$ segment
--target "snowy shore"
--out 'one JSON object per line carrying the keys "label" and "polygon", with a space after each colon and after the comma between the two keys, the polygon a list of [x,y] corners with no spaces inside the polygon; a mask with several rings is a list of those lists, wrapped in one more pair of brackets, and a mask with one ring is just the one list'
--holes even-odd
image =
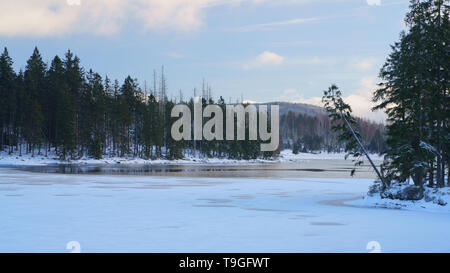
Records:
{"label": "snowy shore", "polygon": [[[204,158],[188,156],[183,159],[175,160],[160,159],[150,160],[139,158],[111,157],[100,159],[95,159],[86,157],[76,160],[71,160],[61,161],[54,153],[47,156],[26,154],[21,156],[14,154],[10,155],[5,152],[0,152],[0,166],[16,166],[25,165],[29,166],[38,165],[61,164],[114,164],[137,165],[149,164],[162,165],[202,164],[209,165],[241,165],[254,164],[298,162],[304,160],[329,160],[344,159],[345,153],[305,153],[293,154],[291,150],[283,150],[277,158],[246,160],[238,160],[222,158]],[[375,160],[382,160],[381,156],[375,155],[370,156]]]}
{"label": "snowy shore", "polygon": [[367,194],[362,198],[361,198],[347,202],[348,205],[366,207],[382,208],[393,209],[397,209],[413,211],[439,212],[450,213],[450,188],[444,188],[440,189],[436,188],[425,188],[425,197],[419,200],[403,200],[383,198],[378,194],[372,194],[374,195]]}

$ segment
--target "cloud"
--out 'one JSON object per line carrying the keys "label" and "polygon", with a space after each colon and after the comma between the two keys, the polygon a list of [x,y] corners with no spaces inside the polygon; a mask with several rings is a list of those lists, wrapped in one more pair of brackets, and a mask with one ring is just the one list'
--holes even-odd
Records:
{"label": "cloud", "polygon": [[124,1],[120,0],[42,0],[38,1],[30,0],[1,0],[0,5],[0,35],[9,36],[39,36],[62,35],[73,33],[88,33],[110,35],[119,32],[123,26],[130,21],[137,21],[143,30],[171,30],[187,32],[199,29],[203,24],[205,9],[219,5],[231,5],[241,1],[239,0],[133,0]]}
{"label": "cloud", "polygon": [[284,57],[281,56],[275,53],[268,51],[266,51],[257,56],[256,61],[262,64],[280,64],[284,61]]}
{"label": "cloud", "polygon": [[360,88],[355,93],[348,96],[343,99],[351,106],[354,113],[358,116],[369,118],[380,122],[386,120],[386,114],[382,111],[371,112],[371,108],[375,106],[375,105],[372,101],[373,92],[377,89],[376,81],[376,77],[365,77],[360,80]]}
{"label": "cloud", "polygon": [[309,18],[296,18],[288,20],[279,21],[266,23],[251,25],[238,27],[230,30],[234,31],[238,31],[242,32],[255,31],[261,30],[272,29],[276,27],[278,27],[290,25],[295,25],[308,23],[323,20],[328,18],[322,17],[313,17]]}
{"label": "cloud", "polygon": [[381,0],[366,0],[367,4],[371,6],[380,6],[381,4]]}
{"label": "cloud", "polygon": [[117,0],[100,0],[80,1],[72,0],[68,1],[46,0],[35,1],[27,0],[8,0],[0,2],[0,35],[11,36],[39,36],[62,35],[69,33],[80,32],[109,35],[117,32],[125,18],[126,5],[123,1]]}
{"label": "cloud", "polygon": [[320,97],[306,98],[305,98],[303,94],[299,89],[291,88],[283,91],[279,97],[275,98],[275,101],[292,102],[299,103],[303,103],[310,104],[318,106],[322,106],[321,99]]}
{"label": "cloud", "polygon": [[278,65],[284,62],[284,57],[281,56],[273,52],[268,51],[264,51],[264,52],[258,55],[255,59],[248,63],[244,65],[244,69],[248,69],[260,67],[268,65]]}
{"label": "cloud", "polygon": [[311,41],[289,41],[285,42],[274,42],[270,43],[271,46],[276,47],[291,47],[304,46],[311,45],[314,43]]}
{"label": "cloud", "polygon": [[81,5],[81,0],[68,0],[66,1],[68,5],[79,5],[77,6]]}
{"label": "cloud", "polygon": [[292,88],[291,89],[287,89],[282,92],[280,96],[275,100],[280,101],[294,101],[296,102],[305,100],[302,94],[299,90]]}
{"label": "cloud", "polygon": [[353,63],[354,66],[359,69],[364,71],[368,70],[372,68],[377,64],[378,60],[377,58],[373,57],[368,57],[370,58],[366,58],[358,60]]}
{"label": "cloud", "polygon": [[203,9],[218,2],[217,1],[209,0],[195,0],[191,1],[179,0],[140,0],[140,9],[136,11],[138,18],[142,21],[144,28],[148,29],[159,30],[159,31],[169,29],[187,32],[199,29],[202,26],[204,17]]}
{"label": "cloud", "polygon": [[171,58],[176,59],[180,59],[185,57],[186,56],[182,53],[174,51],[170,51],[172,52],[168,52],[166,55]]}
{"label": "cloud", "polygon": [[[132,23],[137,25],[144,31],[152,30],[161,32],[166,31],[192,32],[200,29],[204,25],[207,9],[219,6],[239,7],[244,2],[250,5],[276,5],[285,4],[289,5],[309,3],[313,0],[289,0],[277,1],[255,0],[126,0],[38,0],[0,0],[0,36],[44,36],[65,35],[75,33],[90,33],[104,35],[112,35],[117,33],[127,24]],[[243,31],[261,30],[291,25],[303,24],[332,18],[312,17],[310,18],[295,18],[287,20],[240,27],[232,30]]]}

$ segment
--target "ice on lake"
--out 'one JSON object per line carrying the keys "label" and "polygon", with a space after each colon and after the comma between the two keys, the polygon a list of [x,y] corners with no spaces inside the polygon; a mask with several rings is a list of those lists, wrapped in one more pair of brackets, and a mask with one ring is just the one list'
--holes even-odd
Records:
{"label": "ice on lake", "polygon": [[369,242],[375,241],[380,244],[382,252],[450,252],[450,234],[446,231],[450,225],[450,214],[361,207],[347,205],[347,201],[361,198],[372,182],[374,175],[367,168],[360,171],[357,178],[348,178],[348,164],[334,160],[318,162],[314,161],[292,164],[285,163],[247,166],[169,166],[148,168],[144,166],[134,169],[116,171],[113,166],[99,171],[98,166],[84,166],[85,170],[74,168],[64,173],[49,167],[45,169],[0,168],[0,252],[70,252],[66,248],[67,243],[73,241],[80,242],[81,252],[369,252],[366,247]]}

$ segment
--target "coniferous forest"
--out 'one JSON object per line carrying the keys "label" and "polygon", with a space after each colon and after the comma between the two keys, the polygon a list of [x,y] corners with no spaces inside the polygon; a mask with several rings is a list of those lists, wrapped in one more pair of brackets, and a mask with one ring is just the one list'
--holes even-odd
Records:
{"label": "coniferous forest", "polygon": [[[80,59],[69,50],[62,59],[56,55],[50,64],[45,63],[37,47],[28,60],[24,71],[16,72],[13,68],[13,62],[6,47],[0,57],[0,124],[1,128],[0,149],[14,154],[48,155],[54,153],[62,159],[74,159],[86,156],[98,159],[107,156],[178,159],[188,155],[207,157],[223,157],[235,159],[251,159],[276,156],[280,151],[260,153],[260,141],[174,141],[170,135],[171,124],[178,118],[170,118],[171,110],[176,103],[185,103],[193,108],[193,98],[184,101],[182,91],[176,98],[167,96],[167,80],[163,69],[159,72],[153,72],[153,81],[150,87],[139,85],[138,80],[128,76],[122,83],[100,75],[92,70],[86,70],[81,66]],[[299,113],[289,112],[280,117],[281,136],[279,149],[290,148],[295,152],[340,151],[343,146],[336,141],[336,136],[330,129],[330,123],[325,113],[313,117]],[[372,152],[381,152],[384,146],[383,134],[384,126],[360,119],[365,142]],[[204,83],[201,92],[204,106],[215,103],[225,109],[226,102],[222,96],[215,102],[211,95],[211,88]]]}

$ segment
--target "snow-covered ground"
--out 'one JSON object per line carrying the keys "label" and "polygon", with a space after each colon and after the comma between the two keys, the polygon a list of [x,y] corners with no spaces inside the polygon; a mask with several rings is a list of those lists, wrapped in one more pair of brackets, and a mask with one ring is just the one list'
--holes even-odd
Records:
{"label": "snow-covered ground", "polygon": [[[328,153],[324,152],[318,153],[303,153],[293,154],[291,150],[286,149],[286,150],[281,151],[279,159],[283,162],[295,161],[302,160],[310,160],[314,159],[321,160],[334,160],[338,159],[340,160],[344,159],[345,155],[345,153]],[[383,160],[383,157],[376,154],[371,154],[370,156],[372,160]],[[351,157],[347,160],[351,161]]]}
{"label": "snow-covered ground", "polygon": [[413,201],[409,200],[402,200],[385,198],[381,198],[379,193],[375,194],[367,194],[362,198],[347,203],[351,205],[368,207],[387,208],[392,209],[413,210],[418,211],[437,212],[450,213],[450,188],[446,187],[441,189],[435,188],[425,188],[425,195],[427,196],[420,200]]}
{"label": "snow-covered ground", "polygon": [[[47,156],[26,154],[20,156],[16,154],[9,155],[7,152],[0,152],[0,166],[35,165],[62,164],[124,164],[128,165],[139,164],[153,164],[157,165],[168,164],[193,164],[228,165],[253,164],[269,163],[297,162],[299,161],[317,159],[323,160],[344,159],[345,153],[318,153],[314,154],[310,153],[305,153],[293,154],[291,150],[283,150],[278,158],[270,159],[242,160],[237,160],[218,158],[202,158],[190,156],[180,160],[167,160],[163,159],[147,160],[140,158],[111,157],[100,159],[96,159],[85,157],[77,160],[63,161],[59,160],[55,154],[51,154]],[[371,155],[373,160],[378,160],[382,159],[379,155]]]}
{"label": "snow-covered ground", "polygon": [[46,174],[27,172],[9,168],[0,168],[0,252],[68,252],[65,247],[69,241],[79,241],[82,252],[127,252],[131,251],[144,252],[369,252],[366,247],[369,242],[376,241],[382,252],[450,252],[450,213],[442,210],[433,212],[396,209],[371,208],[356,206],[351,200],[362,199],[373,179],[321,178],[269,178],[181,177],[159,176]]}

